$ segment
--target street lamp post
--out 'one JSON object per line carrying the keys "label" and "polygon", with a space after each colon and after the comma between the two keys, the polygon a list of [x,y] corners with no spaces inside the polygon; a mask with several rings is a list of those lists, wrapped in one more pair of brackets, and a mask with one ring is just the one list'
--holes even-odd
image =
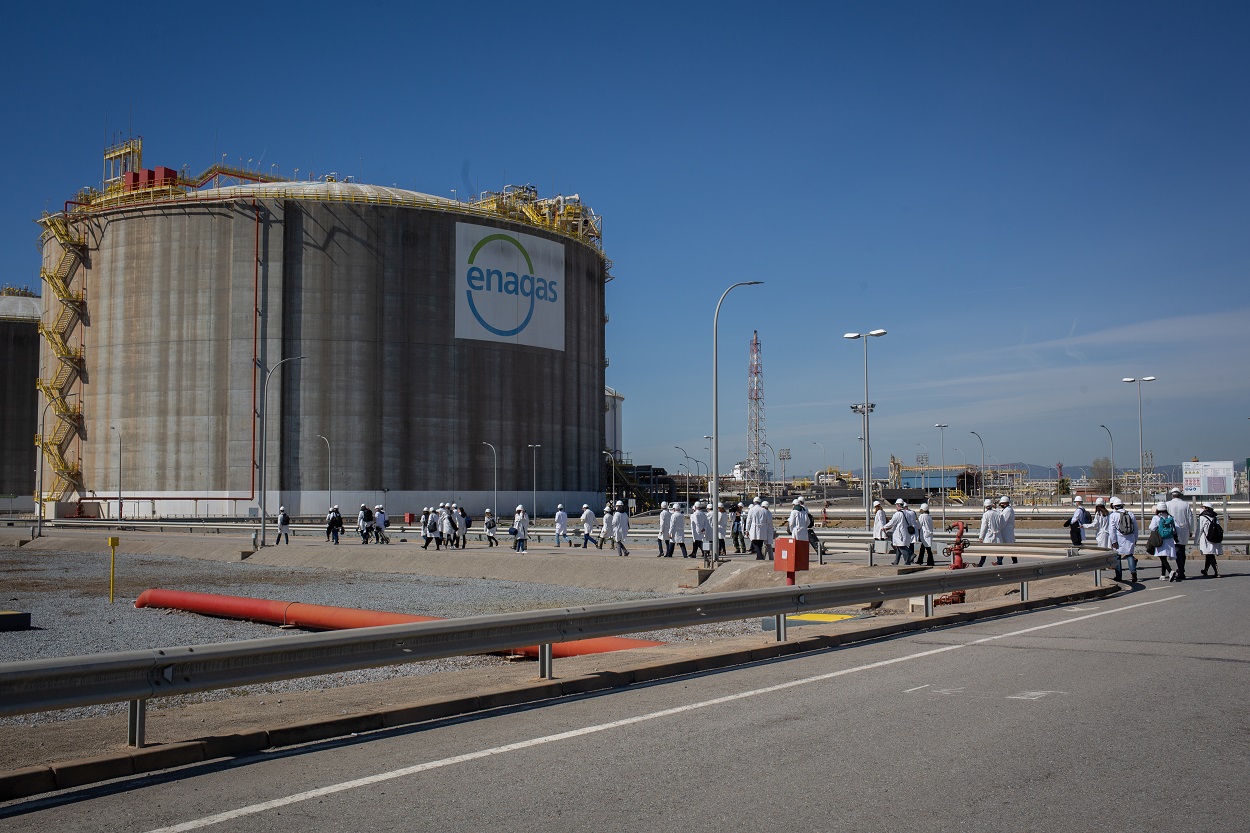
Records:
{"label": "street lamp post", "polygon": [[870,530],[872,525],[871,500],[871,484],[872,480],[869,414],[872,409],[869,401],[868,388],[868,337],[880,337],[886,335],[887,331],[883,329],[876,329],[865,333],[852,332],[843,334],[845,339],[853,340],[862,338],[864,342],[864,397],[862,407],[864,449],[863,496],[866,525]]}
{"label": "street lamp post", "polygon": [[497,452],[496,448],[490,442],[483,442],[482,444],[486,445],[492,450],[493,462],[494,489],[491,509],[496,518],[498,517],[497,497],[498,483]]}
{"label": "street lamp post", "polygon": [[537,449],[542,447],[541,444],[527,444],[527,447],[532,448],[532,495],[531,518],[537,519],[536,486],[536,457]]}
{"label": "street lamp post", "polygon": [[304,360],[304,355],[280,360],[266,373],[261,386],[260,410],[261,434],[260,442],[261,446],[260,463],[260,508],[261,519],[260,536],[258,546],[265,547],[267,515],[266,446],[267,427],[266,410],[267,389],[270,376],[284,363],[292,361]]}
{"label": "street lamp post", "polygon": [[941,477],[939,487],[942,494],[942,504],[941,523],[944,530],[946,527],[945,518],[946,498],[945,475],[944,450],[944,429],[950,425],[948,424],[939,423],[934,425],[940,429],[941,437]]}
{"label": "street lamp post", "polygon": [[685,480],[686,484],[686,499],[687,497],[686,505],[687,511],[689,510],[690,498],[690,468],[687,463],[679,464],[679,468],[684,468],[686,471],[686,476]]}
{"label": "street lamp post", "polygon": [[324,435],[316,435],[325,442],[327,447],[327,476],[328,510],[333,507],[333,502],[331,484],[331,449],[329,441]]}
{"label": "street lamp post", "polygon": [[922,472],[922,483],[923,489],[926,495],[926,501],[928,496],[927,471],[929,464],[928,457],[929,453],[927,447],[924,443],[918,442],[915,444],[924,449],[924,460]]}
{"label": "street lamp post", "polygon": [[714,505],[719,503],[719,479],[718,456],[719,431],[718,422],[718,320],[720,308],[726,296],[736,287],[760,285],[763,281],[746,281],[732,284],[723,292],[715,308],[713,323],[712,390],[712,431],[710,447],[712,486],[711,498]]}
{"label": "street lamp post", "polygon": [[982,459],[981,468],[979,474],[981,498],[985,498],[985,487],[984,483],[985,473],[985,449],[983,441],[979,434],[974,431],[969,432],[977,438],[981,444],[982,454]]}
{"label": "street lamp post", "polygon": [[1139,445],[1139,484],[1141,507],[1141,518],[1145,518],[1145,494],[1143,428],[1141,383],[1155,381],[1157,377],[1153,376],[1144,376],[1139,378],[1131,377],[1124,377],[1121,382],[1130,383],[1136,383],[1138,396]]}
{"label": "street lamp post", "polygon": [[116,432],[118,437],[118,485],[117,483],[119,505],[118,510],[118,520],[124,517],[122,493],[122,433],[114,426],[110,426],[110,430]]}
{"label": "street lamp post", "polygon": [[822,495],[823,499],[827,500],[827,476],[827,458],[824,445],[813,440],[813,444],[819,446],[822,452],[822,465],[820,481],[822,488]]}
{"label": "street lamp post", "polygon": [[1108,427],[1104,423],[1099,425],[1107,432],[1110,441],[1111,451],[1110,464],[1111,462],[1111,480],[1109,492],[1109,497],[1116,494],[1115,484],[1116,472],[1114,458],[1114,439]]}

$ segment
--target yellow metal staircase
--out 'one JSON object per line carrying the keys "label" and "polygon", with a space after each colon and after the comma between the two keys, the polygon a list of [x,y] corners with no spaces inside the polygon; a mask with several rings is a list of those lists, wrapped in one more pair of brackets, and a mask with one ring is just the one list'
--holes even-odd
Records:
{"label": "yellow metal staircase", "polygon": [[62,250],[56,265],[52,270],[41,269],[41,278],[59,306],[51,323],[40,323],[39,330],[56,362],[51,379],[38,378],[37,386],[46,398],[56,418],[50,435],[36,435],[35,441],[56,478],[35,498],[41,504],[47,500],[59,500],[82,486],[80,465],[65,457],[70,443],[81,432],[82,418],[81,403],[69,403],[72,388],[84,371],[84,353],[81,345],[75,345],[73,336],[85,318],[86,300],[83,291],[73,288],[74,275],[81,264],[85,242],[70,226],[65,215],[45,215],[40,221],[48,233],[45,244],[54,237]]}

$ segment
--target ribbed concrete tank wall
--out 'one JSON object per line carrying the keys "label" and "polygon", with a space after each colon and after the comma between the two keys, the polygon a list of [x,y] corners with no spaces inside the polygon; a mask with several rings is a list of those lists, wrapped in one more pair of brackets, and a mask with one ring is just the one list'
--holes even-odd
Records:
{"label": "ribbed concrete tank wall", "polygon": [[[536,489],[540,510],[602,500],[604,261],[594,247],[535,227],[457,211],[454,204],[419,206],[338,201],[405,192],[344,183],[295,185],[290,183],[202,191],[193,199],[113,209],[80,222],[90,247],[83,268],[91,320],[82,330],[85,350],[83,472],[85,488],[115,513],[120,445],[121,485],[127,515],[246,514],[259,505],[260,428],[254,416],[266,372],[284,358],[305,356],[275,369],[268,385],[265,452],[269,512],[284,504],[294,514],[324,514],[328,485],[349,518],[361,503],[385,503],[392,516],[446,500],[466,503],[476,518],[492,502],[497,474],[500,507],[507,516]],[[457,337],[457,232],[465,228],[553,245],[562,257],[564,350]]]}
{"label": "ribbed concrete tank wall", "polygon": [[40,311],[40,299],[17,296],[0,296],[0,421],[0,512],[33,510],[38,458],[34,438],[37,431],[40,404],[36,386],[40,348],[38,328]]}

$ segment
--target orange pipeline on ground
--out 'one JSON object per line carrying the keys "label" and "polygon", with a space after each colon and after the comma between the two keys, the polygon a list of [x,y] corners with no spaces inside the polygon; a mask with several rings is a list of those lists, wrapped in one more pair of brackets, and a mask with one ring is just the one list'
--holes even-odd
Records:
{"label": "orange pipeline on ground", "polygon": [[[333,630],[435,621],[441,621],[440,617],[434,617],[254,598],[152,588],[142,592],[134,603],[137,608],[147,607],[171,609],[207,615],[319,630]],[[622,637],[604,637],[552,644],[552,654],[557,658],[658,646],[665,643]],[[514,649],[510,653],[530,657],[538,657],[537,645]]]}

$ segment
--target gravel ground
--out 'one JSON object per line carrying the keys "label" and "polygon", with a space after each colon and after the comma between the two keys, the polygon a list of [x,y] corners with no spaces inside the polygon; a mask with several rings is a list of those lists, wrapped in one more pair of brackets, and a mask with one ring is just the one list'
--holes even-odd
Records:
{"label": "gravel ground", "polygon": [[[157,556],[127,556],[117,575],[114,604],[108,602],[108,575],[99,558],[75,553],[0,551],[0,608],[30,612],[33,626],[30,631],[0,632],[0,663],[301,634],[300,630],[152,608],[135,608],[132,603],[141,591],[151,587],[410,613],[444,618],[657,598],[662,594],[602,590],[542,584],[299,568],[278,568]],[[311,690],[506,663],[500,656],[476,656],[384,667],[155,700],[148,705],[152,709],[225,698],[241,694]],[[710,638],[758,632],[759,622],[750,620],[639,634],[643,638],[667,642],[705,641]],[[0,724],[31,724],[121,712],[125,703],[2,718]]]}

